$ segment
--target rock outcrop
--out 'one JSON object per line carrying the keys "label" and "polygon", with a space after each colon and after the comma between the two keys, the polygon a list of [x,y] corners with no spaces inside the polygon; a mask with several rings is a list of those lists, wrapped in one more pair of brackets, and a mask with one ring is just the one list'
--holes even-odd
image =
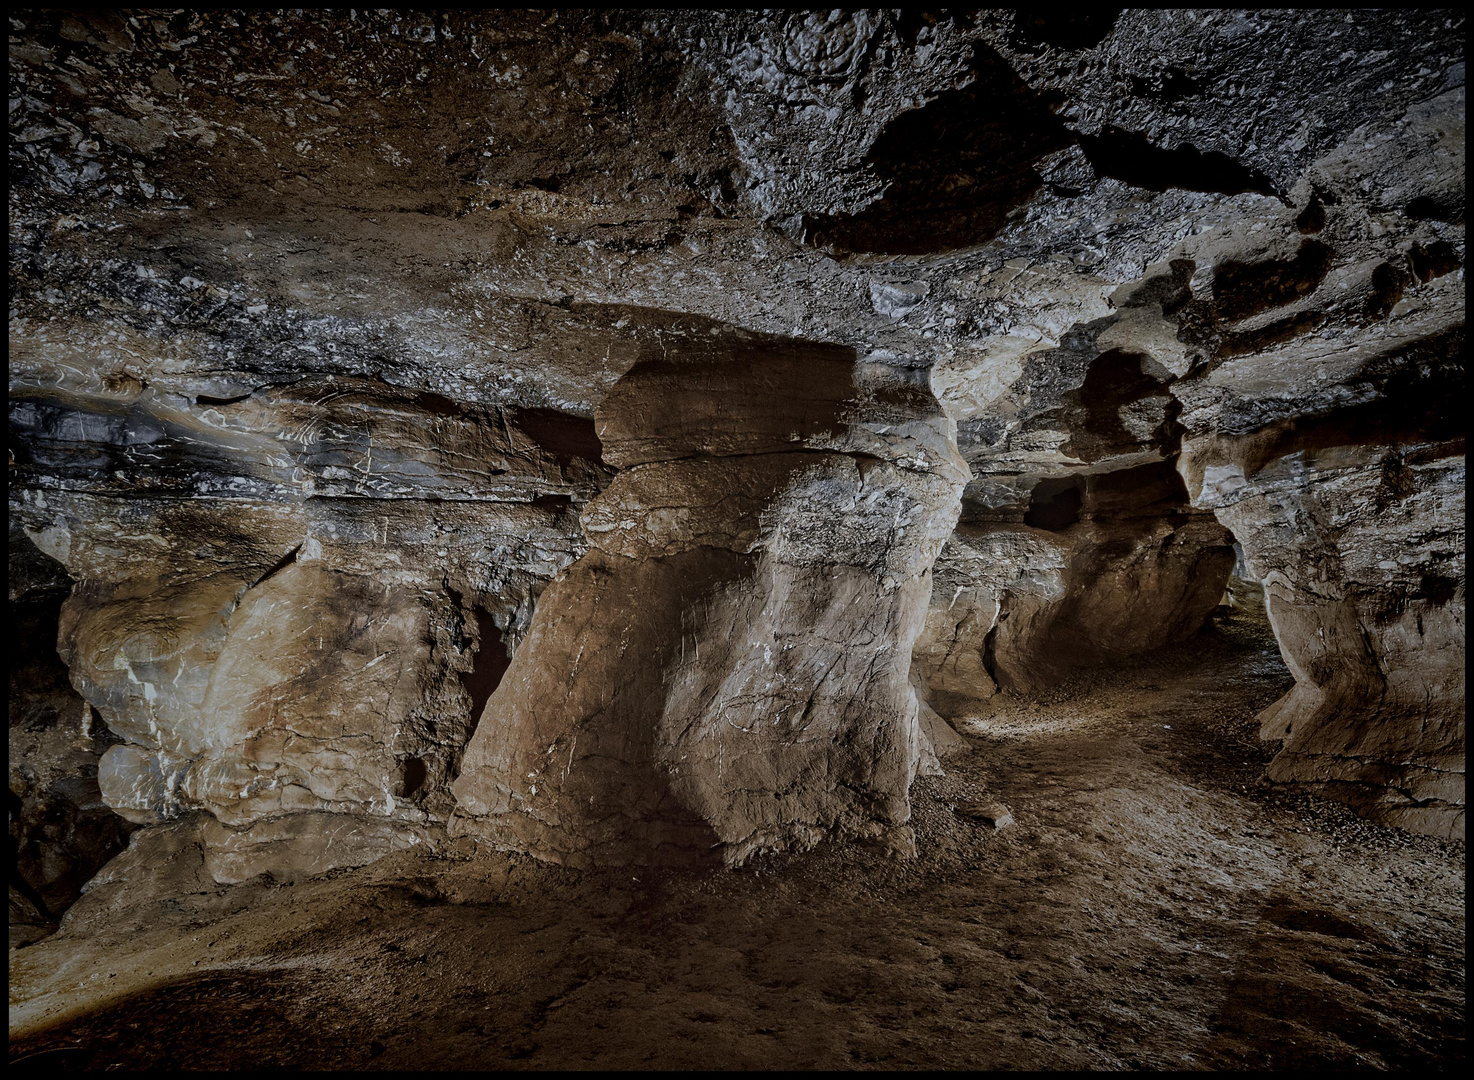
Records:
{"label": "rock outcrop", "polygon": [[952,427],[919,374],[856,361],[853,350],[747,336],[730,343],[718,336],[633,365],[595,412],[607,462],[622,468],[608,488],[582,511],[591,550],[543,593],[527,640],[480,720],[454,791],[477,832],[544,857],[573,864],[698,860],[718,854],[735,863],[757,850],[807,847],[831,833],[876,837],[903,848],[910,845],[906,792],[926,752],[908,668],[930,589],[930,567],[954,523],[967,470],[954,449]]}
{"label": "rock outcrop", "polygon": [[1002,688],[1028,693],[1045,690],[1075,669],[1140,654],[1192,636],[1220,601],[1235,559],[1229,534],[1211,516],[1188,507],[1182,484],[1169,461],[1104,473],[1036,479],[1027,504],[990,508],[958,526],[935,568],[932,601],[915,659],[930,702],[943,716],[964,716]]}
{"label": "rock outcrop", "polygon": [[[1463,431],[1464,209],[1462,16],[1436,11],[1128,11],[1091,16],[882,12],[770,13],[30,12],[11,20],[11,526],[66,570],[56,643],[73,687],[44,708],[99,718],[80,758],[40,749],[12,705],[12,809],[76,771],[78,809],[99,798],[133,824],[192,831],[224,873],[329,865],[328,829],[355,860],[455,828],[569,863],[727,858],[849,834],[906,848],[907,785],[954,737],[939,719],[1189,635],[1218,600],[1237,541],[1258,578],[1297,687],[1264,721],[1284,749],[1269,774],[1349,801],[1378,820],[1448,836],[1463,834]],[[124,834],[50,840],[19,830],[83,876]]]}
{"label": "rock outcrop", "polygon": [[468,408],[367,380],[326,377],[229,397],[132,387],[109,399],[13,388],[11,430],[26,438],[27,456],[11,472],[24,486],[12,515],[77,580],[60,613],[59,648],[75,686],[122,742],[103,753],[97,776],[105,802],[129,821],[153,825],[201,809],[236,830],[285,814],[324,810],[393,819],[410,827],[449,812],[448,786],[478,710],[524,631],[537,589],[580,552],[571,502],[595,491],[603,475],[591,426],[568,417]]}

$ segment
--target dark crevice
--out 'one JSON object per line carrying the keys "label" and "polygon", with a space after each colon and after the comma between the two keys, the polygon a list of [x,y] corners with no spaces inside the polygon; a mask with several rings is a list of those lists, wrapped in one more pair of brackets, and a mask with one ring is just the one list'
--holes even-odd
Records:
{"label": "dark crevice", "polygon": [[284,555],[280,560],[248,586],[248,591],[259,586],[295,562],[302,546],[300,543]]}
{"label": "dark crevice", "polygon": [[1065,530],[1080,520],[1082,501],[1082,482],[1079,478],[1043,479],[1034,486],[1031,493],[1029,506],[1024,516],[1024,523],[1032,527],[1056,532]]}
{"label": "dark crevice", "polygon": [[1422,576],[1418,590],[1419,598],[1424,599],[1435,607],[1442,607],[1452,601],[1463,586],[1463,582],[1456,578],[1432,574]]}
{"label": "dark crevice", "polygon": [[790,341],[737,349],[720,358],[698,353],[677,359],[646,359],[635,364],[607,394],[598,411],[599,428],[609,445],[608,462],[619,467],[709,457],[731,457],[813,452],[812,444],[844,429],[846,414],[861,397],[855,383],[854,350],[825,344]]}
{"label": "dark crevice", "polygon": [[1174,515],[1191,509],[1185,484],[1176,467],[1177,456],[1165,460],[1104,473],[1092,474],[1086,479],[1084,517],[1094,521],[1117,521],[1142,517],[1169,521]]}
{"label": "dark crevice", "polygon": [[[34,907],[35,911],[48,923],[56,922],[56,918],[41,895],[26,879],[20,868],[20,846],[13,826],[10,842],[10,857],[8,871],[10,888],[17,892]],[[24,816],[21,798],[11,789],[8,793],[8,809],[11,823],[19,822]]]}
{"label": "dark crevice", "polygon": [[1302,242],[1294,257],[1283,260],[1267,260],[1251,263],[1229,260],[1215,266],[1212,286],[1216,316],[1226,321],[1235,321],[1293,302],[1315,291],[1328,273],[1332,260],[1331,248],[1319,241],[1308,239]]}
{"label": "dark crevice", "polygon": [[430,414],[451,417],[460,417],[464,415],[464,410],[458,403],[448,397],[430,392],[417,392],[413,398],[413,403]]}
{"label": "dark crevice", "polygon": [[981,653],[981,662],[986,672],[995,685],[1001,685],[997,670],[996,657],[996,645],[999,626],[1007,617],[1007,612],[1000,610],[992,626],[985,636]]}
{"label": "dark crevice", "polygon": [[244,394],[227,397],[218,397],[207,395],[198,395],[195,399],[196,405],[204,407],[209,406],[222,406],[234,404],[247,399],[254,395],[251,391]]}
{"label": "dark crevice", "polygon": [[1218,151],[1203,152],[1188,143],[1171,149],[1156,146],[1143,135],[1105,126],[1098,135],[1081,135],[1078,140],[1097,174],[1148,190],[1161,191],[1172,188],[1232,195],[1249,192],[1275,196],[1280,194],[1266,175]]}
{"label": "dark crevice", "polygon": [[1272,322],[1251,331],[1226,333],[1222,336],[1216,351],[1220,358],[1261,352],[1273,346],[1292,340],[1316,329],[1326,322],[1327,316],[1323,311],[1300,312]]}
{"label": "dark crevice", "polygon": [[511,663],[502,637],[496,626],[492,615],[479,606],[473,610],[477,626],[478,644],[471,670],[459,674],[462,684],[471,700],[471,725],[467,735],[468,743],[475,731],[487,702],[496,689]]}
{"label": "dark crevice", "polygon": [[936,26],[938,22],[937,14],[913,8],[896,9],[894,23],[898,35],[908,47],[915,47],[923,29],[930,29]]}

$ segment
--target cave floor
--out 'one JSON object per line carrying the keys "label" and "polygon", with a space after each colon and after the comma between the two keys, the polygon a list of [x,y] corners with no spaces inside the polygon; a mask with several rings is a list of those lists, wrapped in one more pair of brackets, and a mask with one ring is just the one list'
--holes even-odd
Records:
{"label": "cave floor", "polygon": [[[182,896],[135,886],[97,887],[71,912],[59,934],[10,954],[11,1059],[64,1068],[1068,1068],[1457,1067],[1464,1058],[1464,847],[1365,824],[1341,807],[1259,781],[1272,749],[1257,740],[1252,716],[1289,684],[1254,598],[1186,644],[1122,668],[1085,674],[1040,701],[1000,697],[992,714],[965,724],[974,749],[913,789],[918,858],[901,862],[880,851],[836,844],[804,855],[760,858],[738,872],[574,872],[514,856],[400,854],[363,868],[283,886],[266,880]],[[1017,820],[997,833],[955,809],[976,802],[1003,801]]]}

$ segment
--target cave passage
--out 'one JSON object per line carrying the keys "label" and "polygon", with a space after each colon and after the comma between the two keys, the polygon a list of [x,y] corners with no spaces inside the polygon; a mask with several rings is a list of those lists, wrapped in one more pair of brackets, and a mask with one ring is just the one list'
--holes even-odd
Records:
{"label": "cave passage", "polygon": [[1451,1070],[1465,1057],[1465,54],[1463,16],[1443,9],[675,9],[20,9],[10,17],[10,1058],[23,1069],[1350,1069]]}

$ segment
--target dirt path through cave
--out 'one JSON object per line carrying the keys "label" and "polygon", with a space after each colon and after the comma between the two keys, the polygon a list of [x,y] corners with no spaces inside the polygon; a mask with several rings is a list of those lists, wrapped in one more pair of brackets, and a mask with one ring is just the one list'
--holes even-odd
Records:
{"label": "dirt path through cave", "polygon": [[[505,855],[397,856],[363,869],[283,887],[266,881],[166,898],[142,883],[93,889],[57,936],[11,954],[11,1056],[51,1067],[574,1068],[970,1068],[1457,1067],[1464,1058],[1464,848],[1364,824],[1342,807],[1266,786],[1257,779],[1272,750],[1255,738],[1253,716],[1288,684],[1255,598],[1242,609],[1186,644],[1124,669],[1080,676],[1045,700],[1001,699],[993,714],[967,724],[974,751],[913,790],[919,858],[903,864],[873,850],[834,845],[803,856],[762,859],[737,873],[576,873]],[[1005,802],[1018,820],[997,834],[953,810],[971,801]]]}

